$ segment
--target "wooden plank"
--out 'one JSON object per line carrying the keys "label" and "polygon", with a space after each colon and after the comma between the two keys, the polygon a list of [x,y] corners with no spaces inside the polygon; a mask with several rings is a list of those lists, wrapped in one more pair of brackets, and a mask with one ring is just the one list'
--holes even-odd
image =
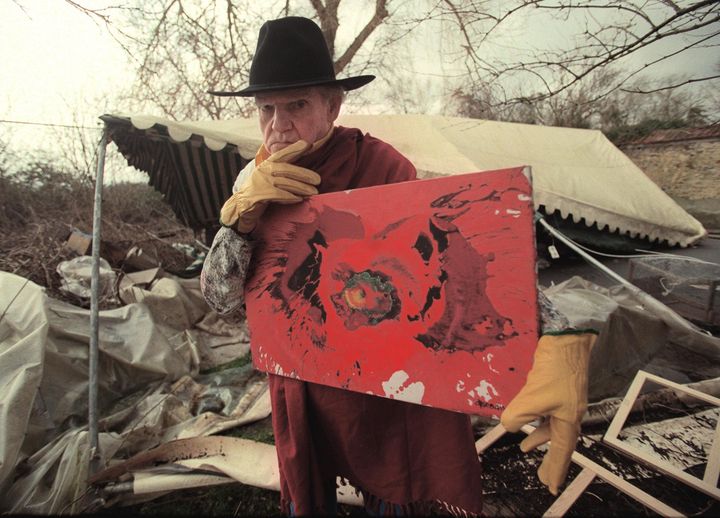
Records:
{"label": "wooden plank", "polygon": [[703,479],[704,482],[712,487],[717,487],[720,473],[720,419],[718,419],[712,444],[708,457],[708,462]]}
{"label": "wooden plank", "polygon": [[555,501],[546,511],[542,516],[546,518],[552,518],[564,516],[566,513],[594,479],[596,475],[590,468],[583,468],[582,470]]}
{"label": "wooden plank", "polygon": [[717,458],[720,452],[717,425],[715,430],[714,439],[710,451],[704,478],[702,479],[689,474],[663,459],[648,454],[625,441],[621,440],[618,436],[624,424],[641,389],[646,381],[651,381],[659,385],[668,387],[676,391],[685,393],[716,406],[720,408],[720,399],[644,371],[639,370],[604,437],[603,441],[618,450],[636,459],[653,467],[659,471],[680,481],[712,497],[720,500],[720,490],[717,485],[719,466]]}
{"label": "wooden plank", "polygon": [[[645,506],[663,516],[672,517],[681,517],[685,515],[645,492],[598,464],[579,453],[576,450],[572,455],[572,461],[584,468],[592,470],[597,476]],[[531,433],[536,429],[530,425],[523,425],[522,430],[527,434]]]}
{"label": "wooden plank", "polygon": [[244,288],[254,365],[259,370],[358,392],[476,415],[498,416],[524,385],[537,343],[537,290],[535,265],[534,214],[529,168],[520,167],[321,194],[296,205],[271,205],[255,233],[254,270]]}
{"label": "wooden plank", "polygon": [[617,409],[614,417],[607,429],[605,436],[617,436],[625,421],[630,413],[635,402],[644,383],[644,378],[639,374],[645,371],[638,371],[638,373],[631,384],[625,396]]}
{"label": "wooden plank", "polygon": [[481,437],[475,444],[478,455],[481,454],[501,437],[506,433],[506,431],[502,424],[498,424]]}

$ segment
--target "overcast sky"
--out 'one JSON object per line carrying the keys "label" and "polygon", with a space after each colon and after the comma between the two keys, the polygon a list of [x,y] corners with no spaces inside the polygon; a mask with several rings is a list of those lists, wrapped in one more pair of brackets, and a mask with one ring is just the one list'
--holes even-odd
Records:
{"label": "overcast sky", "polygon": [[[109,111],[124,111],[114,103],[114,93],[128,86],[131,79],[127,67],[128,58],[103,27],[98,26],[92,19],[60,0],[34,0],[22,2],[23,10],[14,0],[0,0],[0,45],[4,52],[0,65],[0,119],[45,123],[94,125],[99,124],[98,116]],[[547,24],[517,18],[512,25],[505,25],[501,37],[495,43],[496,52],[515,52],[518,47],[532,47],[534,39],[545,42],[562,37],[562,30]],[[657,70],[663,73],[711,74],[719,59],[710,51],[686,53]],[[426,33],[424,37],[431,50],[424,54],[419,52],[415,67],[419,75],[437,73],[435,50],[442,47],[442,37]],[[10,128],[15,140],[38,139],[39,129],[3,123],[0,127],[0,135],[6,135]],[[637,63],[647,62],[657,53],[668,49],[659,47],[633,57]],[[96,6],[110,0],[98,0]],[[53,138],[46,131],[43,138]],[[363,23],[356,15],[356,23]]]}
{"label": "overcast sky", "polygon": [[112,92],[114,86],[128,79],[124,75],[127,58],[112,38],[89,18],[60,0],[35,0],[26,3],[24,12],[12,0],[0,0],[0,45],[4,51],[0,66],[0,117],[42,122],[73,123],[66,110],[67,105],[75,106],[86,97]]}

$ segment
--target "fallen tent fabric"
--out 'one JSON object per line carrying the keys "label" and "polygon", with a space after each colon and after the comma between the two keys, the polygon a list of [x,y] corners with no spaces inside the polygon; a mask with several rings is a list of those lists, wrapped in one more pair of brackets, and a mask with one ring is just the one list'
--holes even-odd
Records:
{"label": "fallen tent fabric", "polygon": [[[415,164],[422,178],[527,165],[532,168],[535,206],[550,214],[555,212],[576,222],[629,236],[667,242],[671,245],[687,246],[707,235],[704,227],[656,185],[599,131],[425,115],[343,115],[337,122],[341,125],[357,127],[392,144]],[[178,216],[193,229],[216,224],[219,208],[230,194],[232,182],[242,166],[252,159],[262,140],[257,121],[249,119],[235,119],[219,121],[176,121],[148,115],[118,115],[102,115],[111,139],[130,164],[149,173],[151,184],[165,195]]]}
{"label": "fallen tent fabric", "polygon": [[[122,459],[176,438],[207,435],[265,417],[271,413],[266,376],[248,366],[200,376],[199,369],[209,367],[208,359],[230,356],[206,350],[211,347],[230,348],[238,358],[250,350],[244,325],[230,330],[227,321],[220,326],[199,297],[199,281],[169,278],[160,278],[138,303],[100,312],[99,367],[100,462],[103,466],[118,456]],[[50,514],[82,511],[90,458],[87,426],[89,311],[47,297],[38,285],[12,274],[0,271],[0,423],[0,512]]]}
{"label": "fallen tent fabric", "polygon": [[[139,302],[100,313],[101,385],[100,433],[101,465],[107,468],[148,453],[152,448],[190,438],[212,435],[269,416],[270,406],[266,376],[247,366],[205,374],[198,374],[214,358],[243,357],[249,349],[245,327],[219,320],[199,298],[197,281],[164,277],[156,280],[148,290],[135,289]],[[86,482],[90,457],[86,420],[87,362],[89,311],[47,298],[42,289],[28,280],[0,271],[0,337],[0,381],[3,424],[0,430],[0,511],[45,514],[81,511],[98,502]],[[640,367],[682,382],[720,377],[720,338],[675,325],[673,320],[642,307],[624,287],[602,288],[578,277],[543,290],[575,325],[602,329],[591,360],[590,393],[593,401],[622,394]],[[255,484],[260,476],[265,486],[275,484],[275,458],[270,446],[255,445],[242,454],[251,459],[256,452],[263,459],[255,474],[228,469],[228,463],[213,465],[202,460],[168,467],[159,476],[157,471],[134,470],[130,480],[143,492],[208,483],[200,477],[212,475],[214,483],[227,482],[229,478]],[[210,353],[206,350],[211,342],[219,348],[236,347],[231,354]]]}
{"label": "fallen tent fabric", "polygon": [[575,276],[559,284],[542,290],[560,312],[568,317],[571,325],[580,328],[592,328],[601,330],[590,358],[589,399],[593,401],[620,395],[626,391],[638,370],[642,369],[679,383],[687,383],[720,377],[720,337],[713,336],[685,321],[687,325],[679,325],[677,315],[669,308],[658,305],[649,306],[626,286],[615,285],[608,288],[597,285],[580,277]]}

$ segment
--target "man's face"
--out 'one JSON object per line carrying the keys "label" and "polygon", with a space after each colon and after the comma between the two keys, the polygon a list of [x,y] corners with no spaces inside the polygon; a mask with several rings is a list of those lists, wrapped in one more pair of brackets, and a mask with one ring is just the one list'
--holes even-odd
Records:
{"label": "man's face", "polygon": [[260,128],[263,134],[264,145],[270,153],[274,153],[301,139],[311,144],[323,137],[329,130],[338,115],[339,109],[339,102],[330,102],[320,89],[313,87],[260,94],[255,97],[259,113]]}

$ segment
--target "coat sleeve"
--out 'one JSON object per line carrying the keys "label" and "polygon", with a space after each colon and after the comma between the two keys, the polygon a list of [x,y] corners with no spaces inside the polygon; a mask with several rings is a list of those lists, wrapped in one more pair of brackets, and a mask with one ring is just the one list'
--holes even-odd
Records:
{"label": "coat sleeve", "polygon": [[[223,227],[217,232],[210,250],[205,259],[201,273],[200,282],[201,290],[206,301],[213,310],[222,315],[226,315],[236,310],[241,309],[244,302],[244,286],[248,268],[252,254],[253,243],[229,228]],[[233,187],[233,192],[237,191],[242,182],[252,173],[254,166],[254,159],[240,172]]]}
{"label": "coat sleeve", "polygon": [[253,243],[229,228],[223,227],[217,233],[210,250],[206,256],[200,278],[201,290],[206,301],[213,310],[222,315],[226,315],[241,308],[244,302],[244,287],[248,268],[252,254]]}

